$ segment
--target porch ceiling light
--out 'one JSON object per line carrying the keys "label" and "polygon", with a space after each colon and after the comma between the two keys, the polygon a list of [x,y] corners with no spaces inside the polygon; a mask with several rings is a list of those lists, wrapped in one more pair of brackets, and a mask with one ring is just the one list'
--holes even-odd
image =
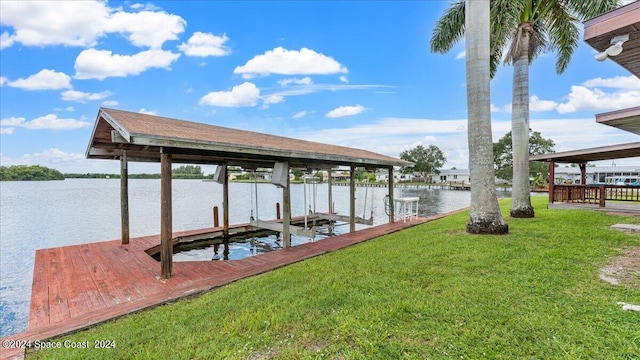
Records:
{"label": "porch ceiling light", "polygon": [[595,55],[595,59],[599,61],[603,61],[607,59],[607,57],[612,56],[616,56],[620,54],[623,50],[623,43],[629,40],[629,34],[624,34],[626,35],[621,35],[613,37],[610,42],[611,46],[609,46],[606,50]]}

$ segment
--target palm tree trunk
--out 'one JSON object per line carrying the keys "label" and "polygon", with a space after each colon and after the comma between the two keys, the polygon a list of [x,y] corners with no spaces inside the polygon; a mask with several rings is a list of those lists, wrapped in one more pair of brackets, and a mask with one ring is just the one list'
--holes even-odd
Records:
{"label": "palm tree trunk", "polygon": [[512,140],[513,162],[512,203],[510,213],[511,217],[522,218],[529,218],[534,217],[534,211],[531,205],[530,196],[529,167],[529,67],[528,53],[530,36],[529,28],[530,24],[526,23],[521,26],[516,36],[519,36],[519,44],[518,55],[514,63],[513,84],[512,115]]}
{"label": "palm tree trunk", "polygon": [[469,160],[470,177],[472,182],[471,193],[470,216],[467,225],[467,232],[478,234],[503,234],[508,232],[508,226],[501,215],[497,200],[495,182],[491,128],[490,105],[490,37],[489,16],[490,4],[489,0],[466,0],[465,14],[466,38],[466,66],[467,88]]}

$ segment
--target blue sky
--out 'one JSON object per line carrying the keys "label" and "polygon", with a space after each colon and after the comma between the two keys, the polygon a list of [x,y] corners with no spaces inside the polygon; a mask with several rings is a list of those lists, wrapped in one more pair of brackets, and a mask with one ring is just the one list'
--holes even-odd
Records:
{"label": "blue sky", "polygon": [[[208,1],[107,2],[1,1],[0,6],[0,163],[5,166],[19,164],[50,166],[65,172],[119,172],[117,161],[87,160],[84,155],[99,107],[103,106],[365,149],[394,156],[418,144],[439,146],[447,158],[446,167],[468,168],[464,41],[445,54],[434,54],[429,51],[430,36],[435,23],[451,1],[406,1],[240,2]],[[594,114],[640,105],[640,80],[610,60],[594,61],[595,51],[581,40],[568,68],[562,76],[554,73],[555,53],[539,57],[530,68],[531,128],[554,140],[558,151],[638,141],[638,136],[595,123]],[[510,130],[512,69],[503,65],[492,82],[491,91],[494,142]],[[133,164],[131,172],[159,172],[158,164]],[[615,162],[620,165],[640,165],[640,157]]]}

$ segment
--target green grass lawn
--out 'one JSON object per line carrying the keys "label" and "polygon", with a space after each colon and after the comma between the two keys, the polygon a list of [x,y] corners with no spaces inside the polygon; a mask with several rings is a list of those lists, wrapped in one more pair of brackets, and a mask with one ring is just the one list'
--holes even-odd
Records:
{"label": "green grass lawn", "polygon": [[618,301],[640,305],[640,286],[614,286],[599,279],[598,269],[625,246],[640,246],[640,235],[610,230],[609,226],[616,223],[640,223],[639,217],[618,217],[588,210],[546,210],[546,197],[533,197],[536,219],[508,219],[509,199],[501,202],[503,213],[509,224],[510,234],[501,236],[469,235],[464,231],[468,215],[467,211],[228,285],[202,296],[131,315],[54,341],[80,341],[113,340],[116,349],[44,350],[29,354],[35,358],[91,358],[270,359],[509,359],[520,358],[543,359],[640,359],[640,312],[621,311]]}

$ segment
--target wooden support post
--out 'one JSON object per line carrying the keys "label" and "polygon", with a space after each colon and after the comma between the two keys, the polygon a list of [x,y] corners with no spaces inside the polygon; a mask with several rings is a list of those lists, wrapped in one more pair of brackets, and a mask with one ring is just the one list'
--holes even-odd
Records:
{"label": "wooden support post", "polygon": [[214,228],[218,228],[219,226],[219,210],[217,206],[214,206],[213,208],[213,212]]}
{"label": "wooden support post", "polygon": [[129,244],[130,238],[129,213],[129,206],[128,183],[128,165],[127,161],[126,150],[124,150],[120,159],[121,161],[121,244]]}
{"label": "wooden support post", "polygon": [[335,213],[334,212],[333,208],[332,195],[332,172],[330,168],[328,171],[328,212],[331,214]]}
{"label": "wooden support post", "polygon": [[356,191],[355,182],[355,166],[351,164],[350,171],[350,217],[349,226],[350,232],[355,232],[355,189]]}
{"label": "wooden support post", "polygon": [[276,203],[276,219],[278,220],[282,219],[281,218],[280,203]]}
{"label": "wooden support post", "polygon": [[389,209],[388,207],[389,215],[389,223],[394,223],[395,219],[395,209],[394,190],[394,186],[393,167],[389,167],[388,172],[388,189]]}
{"label": "wooden support post", "polygon": [[581,185],[586,185],[586,163],[580,163],[579,166],[581,174]]}
{"label": "wooden support post", "polygon": [[285,172],[286,176],[286,185],[283,189],[283,210],[284,214],[283,221],[283,247],[287,248],[291,246],[291,236],[290,232],[291,212],[290,187],[289,168],[288,163],[286,163],[287,168]]}
{"label": "wooden support post", "polygon": [[229,180],[228,173],[227,164],[218,166],[224,166],[223,187],[223,242],[224,246],[223,255],[224,260],[228,260],[229,252]]}
{"label": "wooden support post", "polygon": [[600,185],[599,188],[599,207],[605,208],[605,204],[606,192],[605,185]]}
{"label": "wooden support post", "polygon": [[172,190],[171,186],[172,164],[172,155],[162,152],[161,155],[161,278],[166,279],[172,275],[172,257],[173,253],[172,238]]}
{"label": "wooden support post", "polygon": [[555,162],[551,160],[549,163],[549,204],[553,204],[554,200],[554,195],[555,175]]}

